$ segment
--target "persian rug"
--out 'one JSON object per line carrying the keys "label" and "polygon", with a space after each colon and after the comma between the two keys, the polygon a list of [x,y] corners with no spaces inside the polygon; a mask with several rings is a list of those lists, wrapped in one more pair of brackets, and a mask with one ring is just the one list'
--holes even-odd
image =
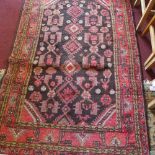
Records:
{"label": "persian rug", "polygon": [[25,3],[12,54],[9,59],[9,66],[6,74],[3,79],[0,94],[0,153],[6,154],[37,155],[94,155],[98,154],[107,155],[149,155],[147,130],[144,105],[138,48],[137,47],[131,8],[129,0],[25,0]]}

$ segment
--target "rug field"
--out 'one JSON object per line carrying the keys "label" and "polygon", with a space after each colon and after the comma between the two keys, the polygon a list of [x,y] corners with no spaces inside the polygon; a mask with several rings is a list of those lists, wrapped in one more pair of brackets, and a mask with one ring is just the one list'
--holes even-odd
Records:
{"label": "rug field", "polygon": [[23,10],[13,50],[9,60],[9,67],[3,79],[0,91],[0,153],[26,155],[94,155],[98,154],[107,155],[148,155],[149,153],[147,130],[145,114],[144,101],[139,57],[130,3],[129,0],[25,0],[25,4]]}

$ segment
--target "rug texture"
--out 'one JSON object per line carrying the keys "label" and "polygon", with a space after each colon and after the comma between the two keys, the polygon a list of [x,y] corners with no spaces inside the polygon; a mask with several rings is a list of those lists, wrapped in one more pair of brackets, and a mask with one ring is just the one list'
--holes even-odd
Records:
{"label": "rug texture", "polygon": [[47,155],[51,154],[62,155],[94,155],[98,154],[107,155],[149,155],[146,121],[144,107],[144,102],[140,69],[139,55],[136,41],[131,9],[129,0],[25,0],[25,3],[17,35],[12,54],[9,59],[9,66],[6,74],[3,80],[0,92],[0,153],[10,154],[33,155]]}

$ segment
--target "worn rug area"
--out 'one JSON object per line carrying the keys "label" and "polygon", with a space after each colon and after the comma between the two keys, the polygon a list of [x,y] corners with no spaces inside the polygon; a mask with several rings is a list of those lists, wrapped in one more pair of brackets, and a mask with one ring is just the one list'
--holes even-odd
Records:
{"label": "worn rug area", "polygon": [[25,3],[12,54],[9,59],[9,66],[6,74],[3,79],[0,94],[0,153],[6,154],[37,155],[94,155],[98,154],[107,155],[149,155],[146,121],[144,109],[144,102],[140,69],[139,55],[136,41],[131,9],[129,0],[25,0]]}

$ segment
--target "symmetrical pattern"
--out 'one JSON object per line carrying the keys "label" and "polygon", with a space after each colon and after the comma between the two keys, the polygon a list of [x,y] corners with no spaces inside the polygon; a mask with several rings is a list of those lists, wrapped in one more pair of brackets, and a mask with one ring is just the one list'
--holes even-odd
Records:
{"label": "symmetrical pattern", "polygon": [[[115,85],[110,83],[110,81],[114,81],[114,77],[113,50],[112,27],[110,11],[106,8],[95,2],[89,1],[88,2],[84,1],[80,3],[77,1],[67,1],[64,6],[61,0],[58,4],[50,6],[44,10],[43,20],[36,56],[35,54],[33,73],[31,77],[26,98],[26,102],[37,108],[37,113],[43,117],[45,122],[50,123],[64,123],[70,125],[78,124],[89,125],[96,125],[103,124],[114,113],[115,107]],[[84,5],[87,9],[84,9]]]}
{"label": "symmetrical pattern", "polygon": [[144,108],[144,103],[137,46],[134,34],[134,26],[132,22],[130,4],[128,0],[52,0],[26,0],[17,36],[12,54],[9,60],[9,67],[7,73],[4,78],[0,92],[0,153],[7,154],[35,155],[42,154],[55,154],[60,155],[64,154],[82,155],[80,154],[93,155],[99,154],[106,155],[110,154],[113,155],[121,154],[120,155],[132,154],[137,155],[148,155],[148,144]]}

